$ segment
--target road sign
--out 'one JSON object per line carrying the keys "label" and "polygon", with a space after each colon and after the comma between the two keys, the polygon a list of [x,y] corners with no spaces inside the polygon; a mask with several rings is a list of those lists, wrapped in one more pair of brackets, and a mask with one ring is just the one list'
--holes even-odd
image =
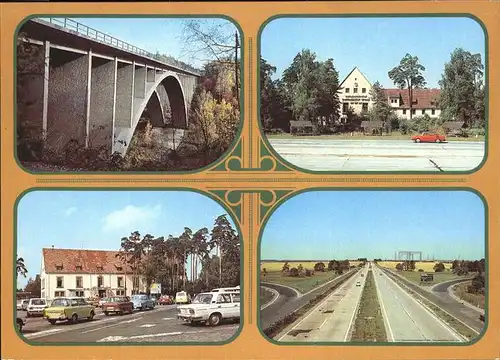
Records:
{"label": "road sign", "polygon": [[150,293],[161,294],[161,284],[159,283],[153,283],[150,288]]}

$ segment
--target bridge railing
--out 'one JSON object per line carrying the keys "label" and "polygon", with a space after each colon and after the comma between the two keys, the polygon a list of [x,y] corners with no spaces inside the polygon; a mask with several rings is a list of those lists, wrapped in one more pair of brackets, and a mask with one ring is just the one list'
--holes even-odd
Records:
{"label": "bridge railing", "polygon": [[78,22],[69,18],[55,18],[52,17],[48,18],[40,18],[40,20],[45,21],[50,23],[78,33],[103,43],[111,45],[120,49],[140,55],[149,57],[154,58],[154,54],[111,36],[100,31]]}

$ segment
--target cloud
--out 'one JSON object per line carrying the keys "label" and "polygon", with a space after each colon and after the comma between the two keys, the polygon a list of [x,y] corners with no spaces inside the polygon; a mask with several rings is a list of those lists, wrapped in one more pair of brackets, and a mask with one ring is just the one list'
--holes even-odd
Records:
{"label": "cloud", "polygon": [[122,209],[111,212],[103,219],[103,231],[123,230],[134,231],[139,226],[146,226],[159,217],[161,213],[161,206],[159,204],[153,207],[147,206],[139,207],[132,205],[128,205]]}
{"label": "cloud", "polygon": [[77,211],[77,208],[75,207],[71,207],[65,210],[65,215],[68,217],[72,214]]}

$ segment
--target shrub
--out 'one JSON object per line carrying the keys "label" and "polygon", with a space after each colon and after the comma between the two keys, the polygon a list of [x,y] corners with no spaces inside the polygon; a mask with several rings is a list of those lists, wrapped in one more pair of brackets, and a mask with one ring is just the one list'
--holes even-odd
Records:
{"label": "shrub", "polygon": [[297,268],[294,267],[290,269],[290,273],[289,273],[291,277],[297,277],[299,276],[299,272]]}
{"label": "shrub", "polygon": [[319,271],[324,272],[325,270],[325,264],[323,262],[319,262],[314,265],[314,269],[315,271]]}

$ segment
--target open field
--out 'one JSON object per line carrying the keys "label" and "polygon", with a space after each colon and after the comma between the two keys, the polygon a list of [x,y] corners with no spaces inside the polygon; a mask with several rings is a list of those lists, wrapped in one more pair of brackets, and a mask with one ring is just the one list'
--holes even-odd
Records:
{"label": "open field", "polygon": [[[434,272],[433,268],[435,264],[439,263],[439,261],[417,261],[415,264],[416,270],[417,272],[420,268],[426,272]],[[392,269],[395,269],[396,265],[404,261],[382,261],[377,263],[379,266]],[[451,269],[452,263],[450,262],[445,262],[443,263],[446,269]]]}
{"label": "open field", "polygon": [[[267,272],[282,271],[283,266],[285,263],[285,261],[261,261],[261,270],[265,268]],[[321,262],[325,264],[327,268],[329,260],[319,260],[315,261],[308,261],[288,262],[291,268],[298,267],[301,263],[304,269],[308,269],[313,270],[316,263]],[[349,260],[351,266],[358,266],[361,262],[356,260],[351,261]]]}
{"label": "open field", "polygon": [[[349,133],[330,134],[324,135],[308,135],[300,136],[292,135],[288,133],[276,134],[266,134],[267,139],[307,139],[309,140],[314,139],[318,139],[355,140],[361,139],[366,140],[409,140],[412,136],[417,134],[406,135],[396,132],[393,133],[382,135],[365,135],[361,133],[353,133],[353,136]],[[446,141],[484,141],[486,137],[482,136],[476,137],[447,137]]]}
{"label": "open field", "polygon": [[261,275],[260,278],[262,282],[266,282],[284,285],[294,288],[300,292],[305,293],[322,284],[337,277],[338,276],[335,272],[331,271],[319,272],[315,272],[314,275],[308,277],[304,276],[299,277],[283,276],[281,270],[279,271],[268,271],[266,276]]}
{"label": "open field", "polygon": [[[422,285],[426,286],[430,286],[447,281],[463,278],[464,277],[454,274],[450,271],[446,271],[444,272],[437,272],[439,273],[432,272],[434,277],[433,282],[422,282],[421,286]],[[420,272],[416,271],[399,271],[398,274],[411,281],[417,284],[420,284]]]}
{"label": "open field", "polygon": [[456,296],[465,301],[473,305],[482,309],[486,308],[485,307],[485,295],[477,294],[472,294],[467,292],[467,288],[470,284],[471,286],[471,280],[467,282],[461,283],[454,287],[453,289]]}

